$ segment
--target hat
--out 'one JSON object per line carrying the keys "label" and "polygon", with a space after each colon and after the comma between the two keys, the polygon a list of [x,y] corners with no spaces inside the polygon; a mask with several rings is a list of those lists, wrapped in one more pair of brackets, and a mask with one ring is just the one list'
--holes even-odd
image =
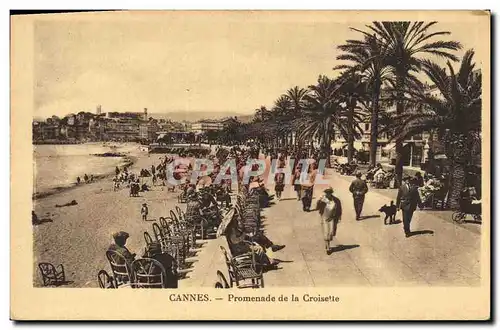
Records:
{"label": "hat", "polygon": [[323,191],[326,193],[328,193],[332,194],[333,192],[333,188],[331,187],[329,187]]}
{"label": "hat", "polygon": [[114,234],[112,235],[114,239],[121,238],[127,239],[129,236],[129,234],[128,233],[123,231],[119,231],[119,232],[112,233]]}
{"label": "hat", "polygon": [[408,175],[404,175],[403,177],[403,181],[406,181],[411,179],[412,178]]}
{"label": "hat", "polygon": [[144,206],[145,206],[148,204],[146,203],[141,204]]}
{"label": "hat", "polygon": [[362,175],[361,172],[357,171],[359,172],[356,172],[355,176],[358,178],[361,178]]}

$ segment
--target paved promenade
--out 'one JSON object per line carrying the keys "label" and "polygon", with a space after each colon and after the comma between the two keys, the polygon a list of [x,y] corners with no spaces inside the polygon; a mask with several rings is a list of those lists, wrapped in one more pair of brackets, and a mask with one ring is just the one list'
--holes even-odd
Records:
{"label": "paved promenade", "polygon": [[[367,195],[363,212],[364,220],[355,221],[352,198],[348,191],[348,187],[353,177],[345,177],[329,171],[328,179],[343,207],[343,215],[335,241],[340,247],[330,255],[325,254],[318,212],[302,212],[301,204],[295,197],[291,187],[286,187],[283,200],[263,211],[266,234],[277,244],[286,244],[286,248],[275,253],[275,257],[284,261],[278,270],[265,273],[265,286],[272,287],[303,286],[307,287],[336,286],[463,286],[480,285],[480,235],[477,230],[470,230],[467,226],[481,227],[476,224],[460,226],[438,217],[427,211],[415,211],[411,228],[415,235],[405,239],[401,222],[395,225],[385,226],[378,210],[381,205],[390,202],[391,198],[372,189]],[[192,272],[188,272],[188,277],[180,282],[180,287],[212,287],[217,280],[216,271],[221,270],[227,277],[227,270],[218,246],[225,245],[225,238],[208,241],[198,255]],[[316,186],[313,205],[326,186]],[[398,213],[396,220],[401,220],[401,214]]]}

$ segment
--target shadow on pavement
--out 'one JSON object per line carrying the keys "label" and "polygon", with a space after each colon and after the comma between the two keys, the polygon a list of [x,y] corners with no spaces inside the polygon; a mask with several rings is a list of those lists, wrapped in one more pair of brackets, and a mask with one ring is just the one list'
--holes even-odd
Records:
{"label": "shadow on pavement", "polygon": [[396,220],[392,223],[388,223],[388,225],[396,225],[402,223],[402,221],[398,219],[399,220]]}
{"label": "shadow on pavement", "polygon": [[330,249],[329,252],[330,253],[340,252],[346,250],[356,248],[361,246],[357,244],[353,244],[355,245],[340,245]]}
{"label": "shadow on pavement", "polygon": [[434,231],[430,230],[421,230],[419,231],[414,231],[410,233],[410,237],[413,236],[419,235],[430,234],[430,235],[434,234]]}
{"label": "shadow on pavement", "polygon": [[297,201],[297,198],[283,198],[279,201],[284,201],[293,200]]}
{"label": "shadow on pavement", "polygon": [[380,214],[376,214],[378,215],[361,216],[360,219],[361,221],[374,218],[380,218]]}
{"label": "shadow on pavement", "polygon": [[482,221],[470,220],[464,220],[464,223],[477,224],[482,224]]}
{"label": "shadow on pavement", "polygon": [[32,224],[34,225],[38,225],[49,222],[49,223],[53,222],[53,220],[49,218],[42,218],[44,219],[39,219],[39,221],[35,223]]}

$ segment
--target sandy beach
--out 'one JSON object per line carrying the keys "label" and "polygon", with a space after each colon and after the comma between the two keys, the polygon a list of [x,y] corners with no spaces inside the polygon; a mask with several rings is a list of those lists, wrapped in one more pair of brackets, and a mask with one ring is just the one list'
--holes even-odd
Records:
{"label": "sandy beach", "polygon": [[[145,222],[140,219],[140,208],[142,203],[147,202],[149,207],[149,219],[157,219],[163,215],[168,215],[169,210],[174,208],[177,204],[177,193],[167,192],[166,187],[159,186],[153,187],[151,191],[140,193],[140,197],[129,197],[129,189],[124,187],[115,192],[110,177],[93,183],[86,184],[34,201],[34,210],[43,223],[33,226],[33,247],[34,251],[33,269],[34,273],[33,280],[34,286],[42,286],[41,278],[37,266],[41,262],[49,262],[55,265],[64,264],[67,280],[72,282],[66,286],[73,287],[98,287],[97,280],[97,274],[99,270],[109,268],[105,253],[112,240],[112,233],[121,230],[128,232],[130,236],[127,242],[127,246],[131,251],[140,255],[144,249],[144,231],[152,232],[152,221]],[[137,161],[129,169],[134,173],[139,173],[140,169],[145,168],[150,169],[152,164],[159,164],[160,155],[150,155],[144,152],[137,157]],[[68,203],[75,199],[79,205],[63,207],[58,207],[54,205]]]}

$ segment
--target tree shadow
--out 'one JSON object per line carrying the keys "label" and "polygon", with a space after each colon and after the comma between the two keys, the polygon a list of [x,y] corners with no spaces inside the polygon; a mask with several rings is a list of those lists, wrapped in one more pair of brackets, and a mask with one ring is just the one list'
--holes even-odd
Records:
{"label": "tree shadow", "polygon": [[204,242],[198,241],[196,242],[195,243],[192,248],[195,251],[202,251],[200,250],[205,244],[209,243],[205,241]]}
{"label": "tree shadow", "polygon": [[66,285],[69,285],[74,283],[74,281],[68,280],[64,280],[62,281],[58,281],[57,283],[53,283],[49,285],[45,286],[48,287],[58,287]]}
{"label": "tree shadow", "polygon": [[53,221],[52,219],[48,218],[42,218],[44,219],[39,219],[38,221],[33,223],[33,225],[40,225],[44,223],[52,223]]}
{"label": "tree shadow", "polygon": [[374,215],[362,216],[360,217],[360,221],[366,220],[374,218],[380,218],[380,214],[376,214],[378,215]]}
{"label": "tree shadow", "polygon": [[279,201],[286,201],[293,200],[297,201],[297,198],[283,198]]}
{"label": "tree shadow", "polygon": [[188,251],[186,254],[186,258],[192,258],[196,256],[197,256],[198,252],[202,250],[193,250],[195,249]]}
{"label": "tree shadow", "polygon": [[423,235],[428,234],[433,235],[434,233],[434,231],[430,230],[421,230],[419,231],[412,231],[409,236],[411,237],[412,236]]}
{"label": "tree shadow", "polygon": [[340,252],[346,250],[360,247],[360,245],[356,244],[352,244],[354,245],[339,245],[333,248],[330,248],[328,252],[329,254],[337,252]]}
{"label": "tree shadow", "polygon": [[295,261],[291,260],[283,260],[275,258],[273,259],[277,261],[280,263],[292,263]]}

